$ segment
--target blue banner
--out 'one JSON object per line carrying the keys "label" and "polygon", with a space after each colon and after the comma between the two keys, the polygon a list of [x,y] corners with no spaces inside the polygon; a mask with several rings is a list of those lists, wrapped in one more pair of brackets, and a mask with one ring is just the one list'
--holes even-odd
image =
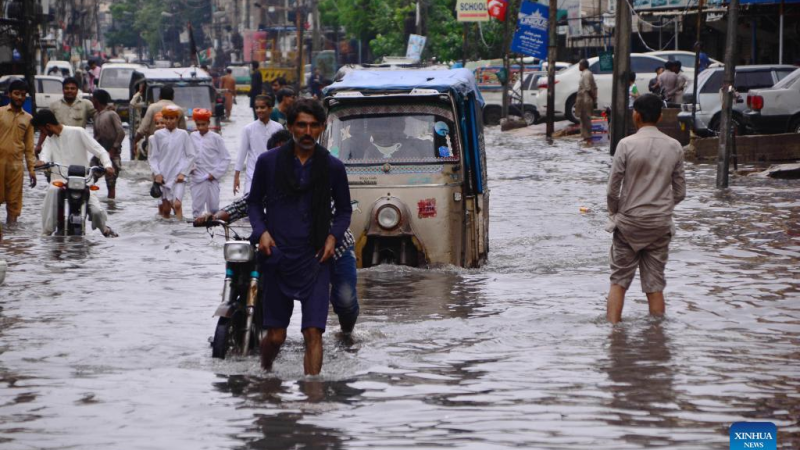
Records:
{"label": "blue banner", "polygon": [[547,6],[533,2],[529,0],[523,0],[519,12],[516,31],[511,44],[511,51],[542,59],[546,59],[548,50],[548,21],[549,11]]}

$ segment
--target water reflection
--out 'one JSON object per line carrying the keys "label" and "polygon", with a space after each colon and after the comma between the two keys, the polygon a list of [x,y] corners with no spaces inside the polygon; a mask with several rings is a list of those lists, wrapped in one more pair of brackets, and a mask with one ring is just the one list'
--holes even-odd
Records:
{"label": "water reflection", "polygon": [[376,319],[395,322],[418,321],[422,319],[453,318],[467,318],[474,315],[484,304],[481,286],[483,277],[476,277],[465,283],[466,271],[456,268],[429,271],[418,269],[380,266],[378,267],[359,271],[358,290],[362,313]]}
{"label": "water reflection", "polygon": [[[609,425],[624,427],[650,427],[671,428],[677,426],[677,419],[668,413],[675,411],[676,395],[674,388],[674,373],[670,340],[665,332],[663,320],[657,319],[647,319],[647,323],[641,328],[639,324],[625,323],[613,328],[609,336],[608,359],[602,367],[612,382],[608,389],[612,395],[607,407],[616,414],[610,414],[606,420]],[[646,446],[667,445],[663,437],[630,435],[624,438],[629,442]]]}
{"label": "water reflection", "polygon": [[[241,400],[241,408],[252,408],[255,412],[253,421],[238,438],[246,443],[239,448],[280,450],[292,448],[327,450],[343,449],[347,438],[338,430],[313,425],[308,422],[309,416],[324,412],[339,405],[354,404],[364,391],[350,386],[347,381],[327,381],[308,379],[296,381],[285,381],[275,378],[262,378],[239,375],[220,376],[222,380],[213,384],[215,389]],[[263,410],[266,405],[272,406],[267,410]]]}

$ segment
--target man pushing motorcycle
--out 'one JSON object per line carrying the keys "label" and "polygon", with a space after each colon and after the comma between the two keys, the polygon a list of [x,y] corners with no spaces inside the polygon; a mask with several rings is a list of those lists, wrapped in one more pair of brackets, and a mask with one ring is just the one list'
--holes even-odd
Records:
{"label": "man pushing motorcycle", "polygon": [[[50,110],[43,110],[36,113],[30,123],[47,137],[45,141],[36,166],[41,166],[47,163],[54,163],[64,166],[76,165],[90,167],[89,153],[98,158],[105,169],[106,173],[113,176],[115,172],[108,152],[82,128],[62,125]],[[54,232],[57,224],[58,206],[58,194],[59,188],[51,184],[48,188],[43,205],[42,215],[43,235],[50,235]],[[117,237],[116,233],[107,225],[107,215],[95,193],[90,193],[88,200],[88,209],[93,229],[100,229],[104,237]],[[66,181],[57,171],[52,174],[54,181]]]}
{"label": "man pushing motorcycle", "polygon": [[[262,297],[263,323],[268,333],[261,341],[261,365],[266,370],[271,370],[273,362],[285,340],[295,300],[299,300],[302,306],[301,330],[305,341],[304,373],[308,375],[317,375],[321,371],[323,352],[322,338],[327,320],[332,261],[337,243],[342,241],[349,226],[352,212],[347,176],[343,163],[317,143],[325,123],[325,111],[318,102],[305,98],[293,104],[287,115],[288,128],[293,134],[293,140],[276,150],[264,153],[258,158],[248,199],[248,214],[253,230],[251,240],[258,242],[259,251],[268,257],[261,270],[264,278]],[[335,214],[331,208],[331,202],[335,208]]]}
{"label": "man pushing motorcycle", "polygon": [[[341,329],[341,335],[345,343],[349,340],[356,324],[360,310],[357,293],[357,276],[356,259],[354,251],[354,237],[348,228],[341,242],[338,242],[334,252],[331,276],[331,283],[330,302],[338,318]],[[247,212],[247,194],[242,198],[237,200],[213,214],[206,214],[195,219],[194,226],[205,226],[212,220],[219,220],[229,224],[248,217]],[[267,148],[273,151],[287,143],[293,139],[292,134],[285,129],[274,134],[268,141]],[[335,215],[335,211],[331,213]]]}

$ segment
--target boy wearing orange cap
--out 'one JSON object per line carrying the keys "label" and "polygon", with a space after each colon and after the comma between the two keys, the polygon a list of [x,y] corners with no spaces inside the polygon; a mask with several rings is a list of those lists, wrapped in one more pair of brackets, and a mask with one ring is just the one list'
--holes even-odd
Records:
{"label": "boy wearing orange cap", "polygon": [[184,192],[186,178],[194,162],[196,151],[190,135],[184,130],[177,128],[182,112],[180,108],[174,105],[166,105],[161,112],[166,127],[153,133],[148,161],[154,174],[155,182],[161,184],[162,194],[162,202],[159,206],[159,212],[162,217],[169,218],[172,210],[180,221],[183,217],[182,212],[182,200]]}
{"label": "boy wearing orange cap", "polygon": [[209,127],[211,112],[205,109],[197,109],[192,113],[197,129],[191,135],[197,154],[191,174],[192,213],[195,218],[199,217],[206,211],[213,214],[219,210],[219,202],[220,192],[219,179],[227,172],[231,159],[230,154],[219,134],[209,132]]}

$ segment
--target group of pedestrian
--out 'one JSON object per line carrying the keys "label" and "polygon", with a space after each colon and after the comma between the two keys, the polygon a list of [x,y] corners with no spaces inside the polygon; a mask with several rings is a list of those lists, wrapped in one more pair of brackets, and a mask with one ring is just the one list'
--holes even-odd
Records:
{"label": "group of pedestrian", "polygon": [[665,62],[664,67],[658,67],[656,70],[656,77],[650,80],[648,88],[650,92],[660,97],[669,106],[674,106],[682,103],[683,94],[689,83],[689,79],[682,71],[682,66],[681,61],[669,61]]}

